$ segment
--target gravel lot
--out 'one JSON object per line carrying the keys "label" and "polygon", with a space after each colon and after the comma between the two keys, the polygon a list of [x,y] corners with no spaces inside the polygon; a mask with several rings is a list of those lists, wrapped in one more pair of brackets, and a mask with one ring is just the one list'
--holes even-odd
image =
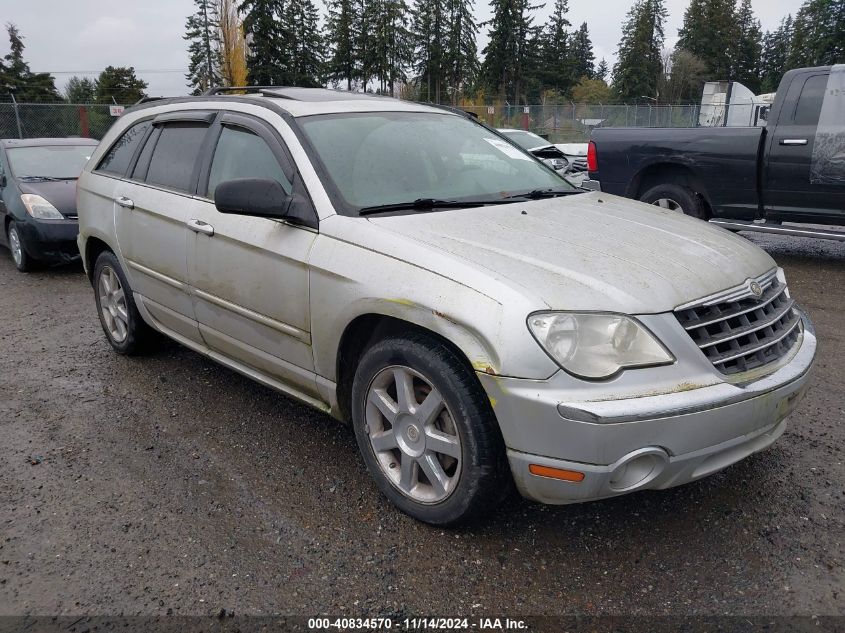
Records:
{"label": "gravel lot", "polygon": [[120,358],[106,343],[95,314],[92,291],[78,266],[22,276],[14,270],[6,251],[0,251],[0,453],[0,614],[214,614],[224,608],[237,614],[373,614],[389,612],[406,615],[679,614],[845,614],[845,511],[845,370],[845,244],[797,239],[753,237],[785,267],[793,295],[809,310],[819,333],[820,354],[810,394],[793,417],[785,435],[772,449],[705,480],[676,489],[554,509],[514,499],[486,524],[456,532],[429,528],[403,516],[379,496],[359,460],[352,432],[325,416],[262,387],[175,344],[164,343],[156,354],[142,358]]}

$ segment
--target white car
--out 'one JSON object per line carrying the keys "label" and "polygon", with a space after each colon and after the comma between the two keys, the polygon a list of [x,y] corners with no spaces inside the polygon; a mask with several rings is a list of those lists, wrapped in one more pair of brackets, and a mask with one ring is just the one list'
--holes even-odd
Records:
{"label": "white car", "polygon": [[790,296],[782,270],[759,247],[712,225],[649,205],[596,192],[585,193],[467,116],[408,102],[318,89],[278,88],[250,95],[213,95],[152,101],[126,111],[104,138],[79,179],[79,243],[106,338],[119,354],[141,353],[155,330],[237,371],[352,424],[364,461],[380,490],[403,511],[429,524],[454,524],[493,510],[514,484],[525,497],[556,505],[605,498],[638,490],[668,488],[706,476],[774,443],[804,392],[817,347],[812,325]]}

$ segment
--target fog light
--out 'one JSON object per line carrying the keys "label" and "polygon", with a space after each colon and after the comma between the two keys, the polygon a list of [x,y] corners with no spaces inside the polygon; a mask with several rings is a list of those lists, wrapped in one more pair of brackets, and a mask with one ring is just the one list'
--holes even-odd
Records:
{"label": "fog light", "polygon": [[668,462],[668,457],[662,449],[656,448],[646,448],[634,452],[622,458],[611,474],[609,485],[613,491],[620,492],[641,488],[649,483],[661,474]]}

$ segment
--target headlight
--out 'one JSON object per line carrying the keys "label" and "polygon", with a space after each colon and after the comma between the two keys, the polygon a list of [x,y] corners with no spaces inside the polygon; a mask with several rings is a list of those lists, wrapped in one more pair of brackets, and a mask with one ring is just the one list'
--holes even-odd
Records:
{"label": "headlight", "polygon": [[528,326],[534,337],[555,362],[571,374],[588,379],[598,379],[611,377],[622,369],[660,365],[673,363],[675,359],[653,335],[635,319],[623,315],[607,314],[547,312],[531,314],[528,319]]}
{"label": "headlight", "polygon": [[32,194],[22,194],[21,199],[29,215],[36,219],[45,219],[49,220],[58,219],[64,219],[64,216],[49,202],[40,195]]}

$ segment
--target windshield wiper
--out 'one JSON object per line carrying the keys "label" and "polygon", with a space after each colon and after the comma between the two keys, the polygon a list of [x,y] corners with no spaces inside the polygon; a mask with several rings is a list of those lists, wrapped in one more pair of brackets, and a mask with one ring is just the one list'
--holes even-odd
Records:
{"label": "windshield wiper", "polygon": [[439,208],[464,208],[477,207],[489,204],[495,204],[497,201],[469,201],[447,200],[428,198],[420,198],[412,201],[362,207],[359,211],[359,215],[363,216],[372,214],[395,211],[406,210],[425,210]]}
{"label": "windshield wiper", "polygon": [[569,195],[585,193],[584,191],[579,189],[567,189],[563,190],[552,188],[547,188],[543,189],[537,189],[527,192],[510,195],[505,199],[522,198],[534,200]]}
{"label": "windshield wiper", "polygon": [[23,176],[19,176],[18,179],[24,181],[59,181],[63,179],[47,176],[31,175],[25,175]]}

